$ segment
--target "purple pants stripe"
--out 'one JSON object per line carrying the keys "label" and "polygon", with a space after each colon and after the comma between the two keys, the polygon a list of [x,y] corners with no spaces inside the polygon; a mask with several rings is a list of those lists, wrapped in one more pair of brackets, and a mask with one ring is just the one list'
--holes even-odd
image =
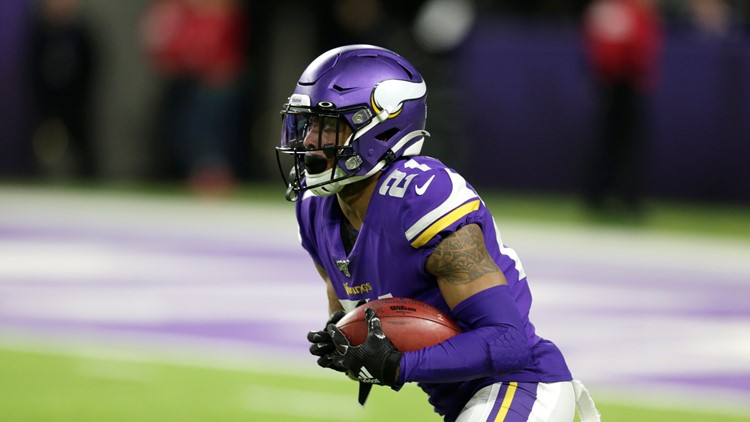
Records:
{"label": "purple pants stripe", "polygon": [[502,404],[506,398],[508,391],[509,383],[502,383],[499,390],[492,409],[488,418],[486,422],[494,422],[498,415],[500,408]]}
{"label": "purple pants stripe", "polygon": [[525,383],[511,382],[509,383],[502,383],[491,412],[486,422],[523,422],[527,421],[535,401],[538,383]]}

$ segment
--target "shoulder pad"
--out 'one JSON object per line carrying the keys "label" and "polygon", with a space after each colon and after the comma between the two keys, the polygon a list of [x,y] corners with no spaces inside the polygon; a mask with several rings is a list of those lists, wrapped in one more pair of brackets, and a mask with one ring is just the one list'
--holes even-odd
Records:
{"label": "shoulder pad", "polygon": [[437,160],[426,157],[415,157],[388,172],[379,187],[378,194],[400,198],[400,206],[402,229],[407,240],[415,249],[424,246],[438,233],[453,225],[472,212],[480,208],[480,199],[474,190],[468,185],[463,177]]}

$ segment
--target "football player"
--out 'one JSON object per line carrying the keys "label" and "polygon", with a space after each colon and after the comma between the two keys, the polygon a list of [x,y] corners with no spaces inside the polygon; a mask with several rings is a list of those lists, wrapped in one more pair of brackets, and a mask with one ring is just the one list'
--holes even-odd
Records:
{"label": "football player", "polygon": [[[416,382],[428,394],[431,405],[447,421],[572,421],[577,404],[583,420],[599,420],[599,416],[583,385],[572,377],[561,352],[551,341],[539,337],[529,319],[531,296],[524,269],[515,252],[503,244],[492,216],[475,190],[462,176],[436,159],[419,154],[429,132],[425,132],[427,87],[419,72],[404,58],[390,50],[368,45],[353,45],[336,48],[317,57],[302,74],[282,113],[281,145],[277,147],[280,168],[287,184],[286,198],[295,202],[300,239],[325,283],[331,316],[322,330],[309,333],[310,352],[318,357],[318,365],[343,372],[360,381],[360,403],[364,404],[370,385],[383,385],[398,389],[406,382]],[[399,352],[381,331],[378,316],[368,309],[369,337],[363,345],[351,346],[335,325],[345,312],[366,301],[387,297],[406,297],[424,301],[444,311],[458,323],[463,332],[439,344],[413,352]]]}

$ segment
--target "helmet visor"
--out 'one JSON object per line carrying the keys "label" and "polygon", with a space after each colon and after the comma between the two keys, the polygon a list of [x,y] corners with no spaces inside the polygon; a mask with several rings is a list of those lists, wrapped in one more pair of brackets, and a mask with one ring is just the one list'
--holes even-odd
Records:
{"label": "helmet visor", "polygon": [[281,146],[286,148],[295,149],[318,149],[328,146],[341,146],[351,132],[346,130],[348,124],[343,117],[336,116],[320,115],[306,113],[304,114],[286,114],[283,116],[281,137]]}
{"label": "helmet visor", "polygon": [[309,114],[282,114],[282,120],[280,145],[282,148],[297,149],[304,149],[303,145],[305,138],[309,133],[312,128],[313,116]]}

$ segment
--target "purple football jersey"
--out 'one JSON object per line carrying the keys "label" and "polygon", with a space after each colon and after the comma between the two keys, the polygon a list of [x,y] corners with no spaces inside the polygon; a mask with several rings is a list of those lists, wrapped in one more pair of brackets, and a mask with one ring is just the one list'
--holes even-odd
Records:
{"label": "purple football jersey", "polygon": [[503,245],[492,215],[474,189],[457,173],[436,159],[424,156],[416,156],[395,161],[381,176],[371,200],[361,229],[350,253],[346,254],[341,231],[342,214],[335,196],[318,197],[306,192],[296,205],[301,243],[315,262],[325,269],[336,293],[345,310],[351,311],[359,301],[390,297],[408,297],[426,302],[453,316],[442,297],[435,278],[425,271],[425,262],[436,246],[445,238],[466,224],[477,224],[482,228],[488,250],[505,276],[524,324],[528,342],[532,350],[532,359],[524,371],[462,382],[432,384],[420,383],[438,412],[446,416],[456,415],[477,389],[499,381],[540,382],[568,381],[572,379],[561,352],[554,344],[537,336],[529,317],[532,298],[520,260],[513,250]]}

